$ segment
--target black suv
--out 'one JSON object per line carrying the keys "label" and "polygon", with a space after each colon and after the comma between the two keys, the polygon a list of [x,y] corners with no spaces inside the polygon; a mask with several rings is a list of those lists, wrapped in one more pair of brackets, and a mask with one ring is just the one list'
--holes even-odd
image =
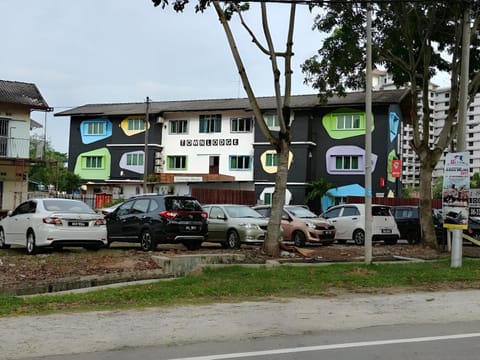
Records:
{"label": "black suv", "polygon": [[[397,224],[400,234],[400,239],[407,239],[409,244],[416,244],[420,242],[421,238],[421,231],[419,215],[419,206],[414,206],[404,205],[402,206],[392,206],[391,211]],[[432,215],[438,244],[442,244],[444,236],[443,223],[442,215],[434,209]]]}
{"label": "black suv", "polygon": [[182,243],[188,250],[195,250],[200,248],[203,241],[207,239],[208,233],[207,216],[197,199],[189,196],[161,195],[140,195],[127,200],[112,212],[105,216],[108,236],[108,244],[115,241],[140,242],[143,251],[153,251],[159,243]]}

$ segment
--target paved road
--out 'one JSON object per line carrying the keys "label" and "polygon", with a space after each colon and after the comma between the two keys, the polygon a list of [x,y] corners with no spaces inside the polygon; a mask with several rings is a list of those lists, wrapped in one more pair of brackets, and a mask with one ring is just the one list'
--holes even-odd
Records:
{"label": "paved road", "polygon": [[230,341],[275,335],[295,335],[307,333],[315,333],[326,330],[344,330],[383,325],[400,324],[430,324],[480,320],[480,290],[451,292],[427,292],[408,294],[380,295],[347,294],[331,298],[283,299],[267,302],[248,302],[232,304],[217,304],[201,306],[186,306],[170,308],[155,308],[138,311],[116,311],[5,318],[0,318],[1,339],[0,344],[0,359],[19,359],[28,357],[113,350],[126,347],[153,346],[210,341]]}

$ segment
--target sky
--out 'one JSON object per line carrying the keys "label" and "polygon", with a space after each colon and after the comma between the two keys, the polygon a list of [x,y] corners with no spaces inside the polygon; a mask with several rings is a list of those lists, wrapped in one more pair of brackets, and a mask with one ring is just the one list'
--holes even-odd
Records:
{"label": "sky", "polygon": [[[143,102],[148,97],[154,101],[213,99],[246,97],[224,32],[212,8],[201,14],[194,13],[194,0],[183,13],[175,13],[171,7],[164,9],[154,7],[151,0],[86,0],[76,1],[54,0],[0,0],[0,13],[2,17],[0,79],[32,83],[36,84],[49,106],[55,109],[52,113],[32,112],[32,118],[44,126],[34,133],[47,138],[54,150],[68,154],[69,117],[54,117],[53,114],[86,104],[133,102]],[[294,38],[293,76],[292,95],[311,94],[316,92],[304,84],[300,64],[315,54],[322,42],[322,34],[312,29],[314,16],[305,5],[298,5]],[[236,20],[231,25],[250,80],[256,96],[273,96],[273,83],[270,60],[262,54]],[[277,50],[284,51],[290,5],[268,3],[268,14],[272,34]],[[260,30],[261,21],[258,3],[251,3],[251,10],[244,16],[264,45]]]}
{"label": "sky", "polygon": [[[89,103],[143,102],[148,97],[153,101],[210,99],[246,97],[223,30],[212,8],[202,14],[193,12],[194,0],[184,13],[175,13],[172,8],[153,7],[151,0],[88,0],[76,1],[54,0],[0,0],[0,13],[2,17],[0,79],[35,83],[48,104],[55,110],[51,113],[33,112],[31,118],[45,126],[37,134],[46,137],[55,150],[64,153],[68,152],[69,117],[54,117],[53,114]],[[312,29],[314,15],[304,6],[298,6],[294,40],[293,77],[292,94],[313,94],[313,90],[303,84],[300,64],[313,55],[320,46],[322,35]],[[240,27],[237,21],[233,21],[232,27],[256,96],[273,96],[273,85],[270,63]],[[269,19],[277,50],[284,50],[290,5],[269,3]],[[251,28],[260,30],[259,4],[251,4],[252,8],[245,17]]]}

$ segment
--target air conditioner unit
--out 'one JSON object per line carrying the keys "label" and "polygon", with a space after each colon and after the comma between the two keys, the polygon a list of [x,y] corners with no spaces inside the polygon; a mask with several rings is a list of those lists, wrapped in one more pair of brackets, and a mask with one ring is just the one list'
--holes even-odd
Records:
{"label": "air conditioner unit", "polygon": [[162,116],[158,116],[156,121],[158,125],[159,124],[163,124],[165,121],[165,120]]}

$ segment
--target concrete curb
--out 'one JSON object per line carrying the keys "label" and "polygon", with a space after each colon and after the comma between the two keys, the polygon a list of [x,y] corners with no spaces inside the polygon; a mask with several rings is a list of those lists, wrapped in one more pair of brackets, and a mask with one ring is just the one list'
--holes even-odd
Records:
{"label": "concrete curb", "polygon": [[197,255],[182,255],[171,257],[152,255],[152,258],[159,267],[159,269],[129,272],[121,272],[109,274],[72,277],[31,282],[26,282],[0,285],[0,294],[4,294],[18,296],[41,294],[50,294],[68,291],[78,289],[98,289],[103,286],[114,284],[123,284],[148,280],[156,280],[180,277],[197,270],[203,266],[218,264],[231,264],[240,263],[245,260],[245,256],[241,254],[201,254]]}

